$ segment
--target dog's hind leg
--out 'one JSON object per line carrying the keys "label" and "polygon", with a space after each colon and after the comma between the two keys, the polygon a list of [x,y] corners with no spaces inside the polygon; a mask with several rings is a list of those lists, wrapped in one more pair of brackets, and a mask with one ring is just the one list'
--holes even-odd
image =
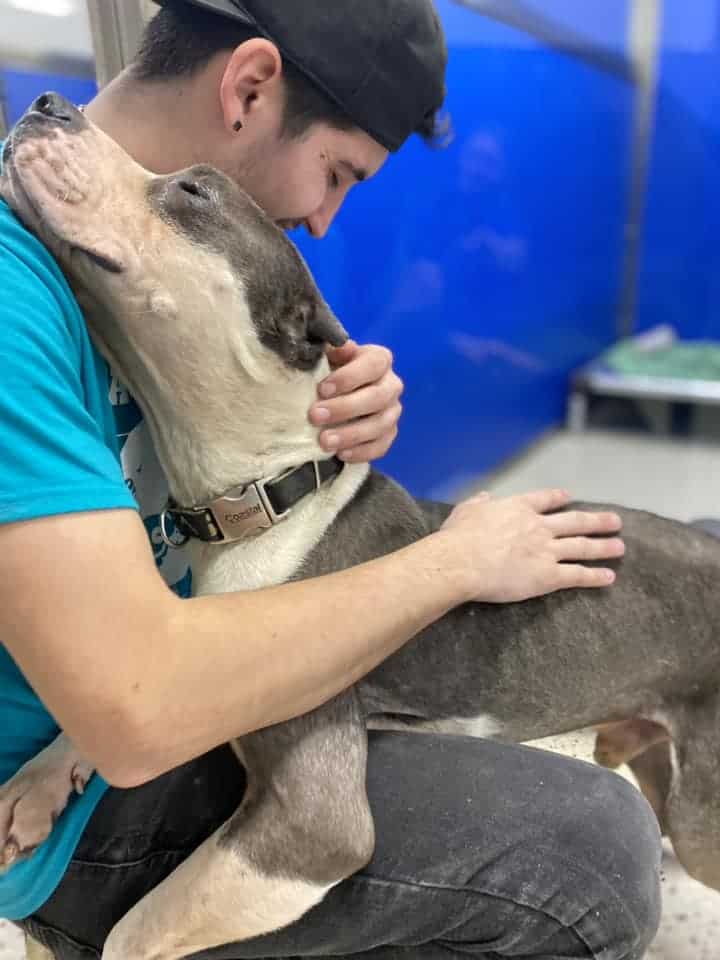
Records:
{"label": "dog's hind leg", "polygon": [[244,737],[236,746],[248,774],[248,788],[240,809],[175,871],[128,913],[112,931],[105,945],[103,960],[171,960],[207,949],[262,935],[289,925],[322,900],[327,890],[365,865],[374,850],[374,828],[365,790],[367,735],[353,691],[349,691],[310,714]]}
{"label": "dog's hind leg", "polygon": [[674,774],[667,805],[668,832],[678,859],[692,876],[709,887],[720,890],[720,750],[718,743],[720,736],[720,691],[705,700],[686,707],[679,719],[679,727],[675,737]]}
{"label": "dog's hind leg", "polygon": [[672,767],[670,737],[667,728],[655,722],[640,717],[603,726],[598,731],[594,755],[596,762],[613,770],[624,764],[628,764],[636,778],[641,790],[653,808],[663,833],[667,834],[666,806],[672,779]]}
{"label": "dog's hind leg", "polygon": [[628,764],[638,783],[642,792],[654,810],[663,836],[667,836],[668,832],[667,815],[667,804],[673,777],[672,745],[669,740],[656,743],[647,750],[630,760]]}
{"label": "dog's hind leg", "polygon": [[656,744],[669,740],[670,735],[667,729],[656,722],[638,717],[633,719],[605,725],[598,729],[594,754],[595,762],[612,769],[629,762],[649,749]]}

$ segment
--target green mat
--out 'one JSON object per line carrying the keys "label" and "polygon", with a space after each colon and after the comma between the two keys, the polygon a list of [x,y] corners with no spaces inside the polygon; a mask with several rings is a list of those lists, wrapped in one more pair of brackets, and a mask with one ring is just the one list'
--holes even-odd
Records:
{"label": "green mat", "polygon": [[629,375],[684,379],[709,380],[720,380],[720,343],[712,341],[680,341],[651,349],[639,345],[632,338],[620,342],[603,355],[604,362],[613,370]]}

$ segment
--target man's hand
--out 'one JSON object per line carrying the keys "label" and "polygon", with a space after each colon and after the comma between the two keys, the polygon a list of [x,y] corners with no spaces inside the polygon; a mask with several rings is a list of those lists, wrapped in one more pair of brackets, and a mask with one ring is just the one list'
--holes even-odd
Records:
{"label": "man's hand", "polygon": [[323,429],[319,440],[326,451],[336,453],[339,458],[348,462],[368,462],[385,455],[397,436],[399,419],[402,411],[400,400],[404,387],[402,382],[392,369],[393,356],[385,347],[373,345],[360,346],[351,340],[341,347],[328,349],[328,358],[334,371],[319,386],[319,402],[314,404],[310,412],[310,422]]}
{"label": "man's hand", "polygon": [[565,490],[548,489],[515,496],[495,499],[485,492],[457,506],[436,536],[453,536],[453,557],[462,556],[468,585],[467,599],[485,602],[514,602],[540,596],[564,589],[609,587],[615,580],[615,572],[609,568],[585,565],[600,561],[617,560],[624,555],[625,547],[620,537],[622,522],[618,515],[610,512],[560,511],[570,503],[571,497]]}

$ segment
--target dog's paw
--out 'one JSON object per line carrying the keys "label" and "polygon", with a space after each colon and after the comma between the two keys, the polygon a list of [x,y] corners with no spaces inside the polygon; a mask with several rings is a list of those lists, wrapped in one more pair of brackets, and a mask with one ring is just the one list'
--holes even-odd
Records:
{"label": "dog's paw", "polygon": [[28,857],[49,835],[53,825],[64,805],[54,791],[32,777],[24,777],[20,774],[3,787],[0,797],[0,866],[7,868],[19,860]]}
{"label": "dog's paw", "polygon": [[65,808],[72,793],[82,794],[93,772],[93,768],[64,744],[59,744],[60,739],[24,766],[13,778],[0,788],[0,869],[7,868],[17,862],[30,856],[35,849],[48,838],[55,822]]}

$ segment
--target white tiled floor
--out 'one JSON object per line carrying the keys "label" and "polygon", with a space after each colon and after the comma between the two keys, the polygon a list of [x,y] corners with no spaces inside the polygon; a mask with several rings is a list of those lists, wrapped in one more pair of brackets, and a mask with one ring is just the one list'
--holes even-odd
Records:
{"label": "white tiled floor", "polygon": [[[720,445],[673,441],[649,435],[592,432],[576,435],[561,433],[547,437],[526,455],[501,472],[483,482],[481,486],[500,496],[546,486],[566,486],[578,498],[612,502],[646,509],[683,520],[704,516],[720,516]],[[667,849],[665,860],[664,895],[665,904],[662,928],[647,960],[717,960],[720,956],[720,894],[708,890],[688,878]],[[572,736],[536,744],[589,760],[592,754],[592,736],[579,732]],[[0,920],[0,960],[24,960],[24,944],[18,932]]]}
{"label": "white tiled floor", "polygon": [[483,487],[498,495],[506,495],[546,486],[563,486],[579,499],[603,501],[644,509],[681,520],[688,520],[703,516],[720,516],[720,444],[675,441],[648,434],[592,431],[578,434],[561,432],[547,436],[526,455],[486,480]]}

